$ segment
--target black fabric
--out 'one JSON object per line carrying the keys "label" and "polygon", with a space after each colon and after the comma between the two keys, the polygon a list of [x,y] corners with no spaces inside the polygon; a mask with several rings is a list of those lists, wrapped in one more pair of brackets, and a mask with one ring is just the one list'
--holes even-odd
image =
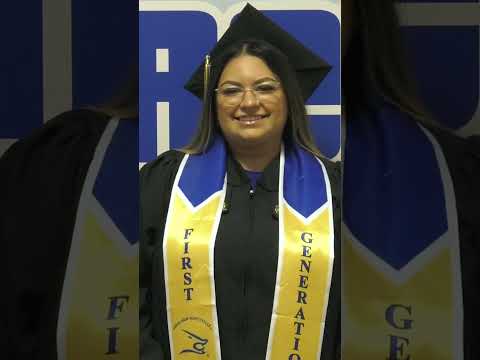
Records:
{"label": "black fabric", "polygon": [[84,180],[98,142],[108,121],[108,116],[88,110],[66,112],[51,120],[28,137],[13,144],[0,160],[0,239],[3,249],[2,270],[2,313],[1,318],[2,358],[12,360],[23,359],[34,360],[57,359],[56,342],[57,321],[63,282],[78,203]]}
{"label": "black fabric", "polygon": [[[331,66],[301,43],[291,35],[249,4],[247,4],[240,14],[235,18],[232,24],[215,46],[210,52],[212,68],[214,71],[217,58],[230,46],[240,41],[253,39],[266,41],[280,50],[283,54],[287,55],[290,63],[296,72],[297,77],[305,100],[309,98],[314,91],[330,70]],[[204,73],[205,61],[196,70],[185,86],[186,89],[201,99],[203,98],[204,86]]]}
{"label": "black fabric", "polygon": [[[252,197],[248,177],[238,163],[229,157],[227,182],[226,209],[222,215],[215,245],[215,284],[222,358],[227,360],[242,359],[265,359],[273,303],[278,254],[278,220],[274,213],[278,200],[278,178],[279,162],[277,157],[265,170]],[[142,168],[140,184],[141,194],[140,280],[141,294],[141,360],[170,359],[163,267],[162,242],[169,200],[174,178],[184,154],[170,150]],[[338,165],[325,161],[331,182],[334,204],[334,218],[336,238],[335,260],[322,356],[322,360],[334,359],[338,355],[340,334],[340,238],[339,234],[340,228],[340,171]]]}
{"label": "black fabric", "polygon": [[464,360],[475,360],[480,359],[480,348],[478,344],[478,324],[480,324],[480,202],[480,136],[473,136],[466,139],[460,138],[444,130],[429,128],[442,148],[445,157],[448,164],[454,187],[458,220],[463,297],[464,325]]}

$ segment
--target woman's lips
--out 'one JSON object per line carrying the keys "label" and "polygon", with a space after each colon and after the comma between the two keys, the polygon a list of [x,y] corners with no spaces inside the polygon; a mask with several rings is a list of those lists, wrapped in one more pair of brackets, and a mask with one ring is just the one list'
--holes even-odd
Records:
{"label": "woman's lips", "polygon": [[235,120],[246,124],[249,125],[253,124],[258,121],[268,117],[270,115],[257,115],[253,116],[249,115],[250,116],[246,116],[234,117]]}

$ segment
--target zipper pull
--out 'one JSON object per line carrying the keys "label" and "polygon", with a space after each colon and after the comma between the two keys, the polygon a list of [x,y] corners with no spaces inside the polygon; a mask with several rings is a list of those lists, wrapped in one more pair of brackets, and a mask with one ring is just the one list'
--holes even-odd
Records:
{"label": "zipper pull", "polygon": [[255,189],[251,187],[250,186],[249,194],[250,198],[253,198],[255,193]]}

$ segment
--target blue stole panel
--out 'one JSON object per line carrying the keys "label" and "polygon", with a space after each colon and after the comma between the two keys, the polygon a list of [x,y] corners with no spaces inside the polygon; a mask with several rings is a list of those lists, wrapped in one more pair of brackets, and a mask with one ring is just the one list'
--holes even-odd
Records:
{"label": "blue stole panel", "polygon": [[347,121],[347,138],[345,150],[344,205],[344,221],[358,241],[398,271],[446,231],[448,226],[444,192],[440,171],[432,144],[420,127],[403,114],[388,106],[377,113],[365,113]]}

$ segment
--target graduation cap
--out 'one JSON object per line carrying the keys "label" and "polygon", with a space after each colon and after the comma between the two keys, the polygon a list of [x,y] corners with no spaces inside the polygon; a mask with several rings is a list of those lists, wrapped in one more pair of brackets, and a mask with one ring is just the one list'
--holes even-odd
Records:
{"label": "graduation cap", "polygon": [[288,56],[289,61],[295,70],[302,93],[305,100],[309,98],[330,70],[331,66],[288,33],[252,6],[247,4],[212,50],[205,60],[196,70],[190,79],[185,85],[185,89],[202,99],[207,85],[210,63],[215,67],[215,62],[222,54],[226,49],[235,43],[245,40],[257,39],[265,41],[277,48],[284,54]]}

